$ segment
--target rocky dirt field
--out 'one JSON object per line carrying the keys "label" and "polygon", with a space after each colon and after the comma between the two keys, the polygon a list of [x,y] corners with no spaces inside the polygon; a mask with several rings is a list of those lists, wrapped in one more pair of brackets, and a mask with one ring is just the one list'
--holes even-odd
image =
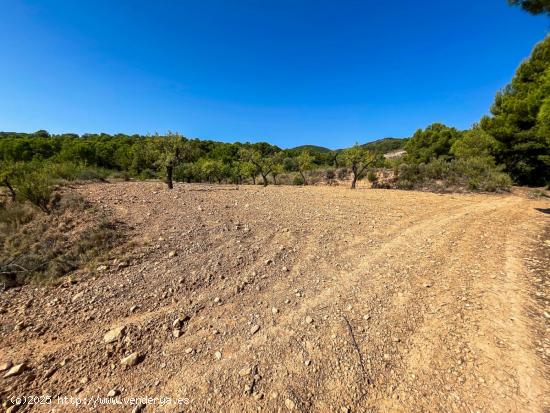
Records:
{"label": "rocky dirt field", "polygon": [[[73,189],[124,224],[129,242],[114,248],[108,261],[93,266],[88,272],[56,286],[12,288],[0,293],[0,391],[4,409],[24,411],[178,412],[191,411],[312,411],[550,412],[549,359],[550,355],[548,294],[550,259],[550,202],[518,192],[510,195],[443,195],[403,191],[314,187],[280,187],[177,185],[171,192],[161,183],[87,184]],[[36,404],[10,407],[10,396],[53,396]]]}

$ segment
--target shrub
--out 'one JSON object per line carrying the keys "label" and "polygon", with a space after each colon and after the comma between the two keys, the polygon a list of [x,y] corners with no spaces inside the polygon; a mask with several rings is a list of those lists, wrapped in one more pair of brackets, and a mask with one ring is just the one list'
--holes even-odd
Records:
{"label": "shrub", "polygon": [[447,161],[443,159],[439,159],[433,160],[427,164],[412,165],[408,164],[403,164],[399,165],[397,173],[396,187],[400,189],[411,189],[423,186],[434,189],[458,189],[462,188],[472,190],[488,191],[492,192],[509,190],[512,184],[511,178],[507,174],[503,172],[503,166],[499,166],[495,165],[493,158],[489,156],[483,157],[472,157]]}
{"label": "shrub", "polygon": [[292,185],[303,185],[304,183],[304,182],[301,176],[297,175],[293,177]]}
{"label": "shrub", "polygon": [[346,180],[348,177],[349,172],[347,168],[338,168],[336,172],[337,178],[340,180]]}
{"label": "shrub", "polygon": [[109,251],[119,243],[121,236],[113,222],[93,208],[81,197],[70,194],[56,195],[51,204],[51,214],[42,214],[20,205],[13,205],[0,211],[0,281],[9,287],[23,284],[34,281],[51,282],[62,276],[81,268]]}
{"label": "shrub", "polygon": [[45,212],[49,214],[49,205],[52,194],[54,190],[54,185],[50,177],[46,174],[44,170],[38,170],[26,173],[19,177],[16,183],[19,197],[24,200],[27,200]]}
{"label": "shrub", "polygon": [[378,181],[378,177],[377,173],[373,171],[369,171],[367,175],[367,178],[369,182],[374,183]]}
{"label": "shrub", "polygon": [[105,181],[108,175],[107,171],[101,168],[90,167],[80,168],[77,177],[78,180],[87,181]]}
{"label": "shrub", "polygon": [[62,179],[68,181],[73,181],[77,179],[80,171],[80,167],[74,163],[70,162],[61,162],[59,163],[49,163],[45,168],[45,172],[53,178]]}

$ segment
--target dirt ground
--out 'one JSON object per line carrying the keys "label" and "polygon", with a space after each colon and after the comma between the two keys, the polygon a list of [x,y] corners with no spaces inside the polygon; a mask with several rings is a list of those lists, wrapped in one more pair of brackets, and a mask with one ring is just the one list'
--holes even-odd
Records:
{"label": "dirt ground", "polygon": [[200,411],[431,412],[550,412],[549,360],[550,356],[548,294],[550,259],[550,201],[528,198],[526,191],[505,195],[444,195],[404,191],[315,187],[280,187],[177,185],[171,192],[161,183],[86,184],[75,190],[129,227],[131,243],[114,248],[110,261],[61,286],[12,288],[0,294],[0,363],[25,364],[11,377],[0,376],[0,393],[6,409],[8,397],[52,395],[41,404],[22,406],[19,411],[151,411],[168,412]]}

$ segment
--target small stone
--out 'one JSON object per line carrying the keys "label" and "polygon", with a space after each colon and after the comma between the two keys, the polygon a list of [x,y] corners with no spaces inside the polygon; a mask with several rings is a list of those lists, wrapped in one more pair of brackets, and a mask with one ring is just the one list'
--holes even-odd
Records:
{"label": "small stone", "polygon": [[214,300],[215,303],[220,303],[221,301],[222,300],[218,297],[215,297]]}
{"label": "small stone", "polygon": [[257,332],[259,331],[260,327],[259,325],[255,325],[251,327],[250,334],[253,335]]}
{"label": "small stone", "polygon": [[426,288],[430,288],[431,287],[431,283],[427,282],[425,283],[424,284],[425,289]]}
{"label": "small stone", "polygon": [[84,377],[82,378],[78,381],[82,384],[87,384],[89,380],[88,377]]}
{"label": "small stone", "polygon": [[287,398],[285,401],[285,403],[286,407],[290,410],[293,410],[296,406],[294,401],[290,399]]}
{"label": "small stone", "polygon": [[131,312],[135,312],[138,308],[138,307],[139,306],[135,305],[131,307],[130,307],[129,311]]}
{"label": "small stone", "polygon": [[6,361],[8,362],[1,363],[0,366],[0,372],[10,369],[13,365],[14,364],[10,361]]}
{"label": "small stone", "polygon": [[74,302],[78,300],[83,297],[84,293],[85,292],[80,292],[76,294],[71,298],[72,303],[73,302]]}
{"label": "small stone", "polygon": [[238,372],[239,376],[243,377],[251,374],[252,370],[250,367],[246,367],[242,369]]}
{"label": "small stone", "polygon": [[304,364],[307,366],[310,366],[311,362],[311,360],[305,360]]}
{"label": "small stone", "polygon": [[388,354],[384,354],[383,357],[383,358],[385,361],[389,361],[391,358],[392,357]]}
{"label": "small stone", "polygon": [[121,326],[112,329],[105,334],[104,337],[104,342],[108,344],[116,341],[120,339],[123,334],[125,330],[125,326]]}
{"label": "small stone", "polygon": [[288,272],[289,271],[288,267],[284,266],[282,268],[283,273],[284,272]]}
{"label": "small stone", "polygon": [[305,321],[308,325],[309,324],[313,323],[313,318],[309,316],[306,316]]}
{"label": "small stone", "polygon": [[276,314],[280,311],[275,307],[274,307],[271,309],[272,313],[272,314]]}
{"label": "small stone", "polygon": [[106,270],[107,270],[108,267],[105,265],[101,265],[99,266],[95,269],[99,272],[102,272]]}
{"label": "small stone", "polygon": [[141,360],[140,359],[139,353],[135,352],[124,358],[120,360],[121,365],[128,366],[134,366],[138,364]]}
{"label": "small stone", "polygon": [[370,315],[368,314],[367,314],[363,316],[364,321],[365,320],[369,320],[370,319]]}
{"label": "small stone", "polygon": [[25,363],[21,363],[13,366],[4,374],[4,378],[6,378],[19,375],[20,374],[28,369],[27,365]]}
{"label": "small stone", "polygon": [[119,393],[119,391],[115,389],[110,390],[107,394],[107,397],[116,397]]}
{"label": "small stone", "polygon": [[177,329],[175,329],[172,331],[172,335],[176,338],[179,338],[182,334],[181,330]]}
{"label": "small stone", "polygon": [[169,258],[172,258],[176,256],[177,254],[177,252],[175,251],[170,251],[168,255]]}
{"label": "small stone", "polygon": [[222,353],[220,351],[216,351],[214,355],[217,360],[220,360],[222,357]]}
{"label": "small stone", "polygon": [[190,354],[194,351],[193,348],[189,347],[185,349],[185,353]]}

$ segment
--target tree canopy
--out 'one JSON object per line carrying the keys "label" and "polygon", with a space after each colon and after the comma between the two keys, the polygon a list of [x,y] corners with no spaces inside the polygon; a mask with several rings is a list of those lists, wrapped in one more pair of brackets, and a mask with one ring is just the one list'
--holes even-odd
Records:
{"label": "tree canopy", "polygon": [[545,13],[550,15],[550,0],[508,0],[511,5],[520,6],[525,10],[533,14],[540,14]]}
{"label": "tree canopy", "polygon": [[550,179],[550,35],[535,47],[530,58],[521,64],[510,84],[497,94],[495,101],[491,109],[492,116],[484,117],[481,122],[481,127],[498,141],[499,147],[495,154],[497,162],[504,164],[514,180],[520,184],[537,185],[545,185]]}

